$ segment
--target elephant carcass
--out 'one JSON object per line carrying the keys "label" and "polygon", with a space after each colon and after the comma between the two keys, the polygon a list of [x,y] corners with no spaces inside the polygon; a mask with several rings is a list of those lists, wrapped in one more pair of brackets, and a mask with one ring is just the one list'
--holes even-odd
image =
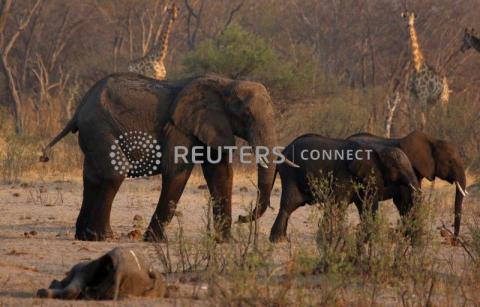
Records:
{"label": "elephant carcass", "polygon": [[165,284],[161,274],[152,268],[143,258],[142,253],[131,248],[115,248],[106,254],[95,260],[80,263],[73,266],[62,281],[54,280],[48,289],[41,289],[37,291],[37,297],[46,298],[75,299],[114,299],[132,296],[163,297],[165,293]]}

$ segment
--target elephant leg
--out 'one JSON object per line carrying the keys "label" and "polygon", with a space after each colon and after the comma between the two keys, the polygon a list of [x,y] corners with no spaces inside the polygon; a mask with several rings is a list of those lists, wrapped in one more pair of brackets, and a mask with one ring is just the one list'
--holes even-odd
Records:
{"label": "elephant leg", "polygon": [[365,214],[372,214],[373,217],[375,217],[378,210],[379,205],[379,201],[376,199],[372,200],[372,202],[370,210],[369,211],[371,212],[366,212],[364,203],[363,201],[359,199],[355,199],[354,202],[354,203],[357,208],[359,215],[360,219],[363,220],[366,218]]}
{"label": "elephant leg", "polygon": [[85,158],[83,165],[83,196],[81,208],[76,221],[76,231],[75,238],[83,240],[87,240],[84,235],[89,217],[90,216],[91,204],[93,204],[95,200],[95,194],[91,189],[96,185],[89,183],[95,180],[87,178],[94,175],[92,171],[92,167],[87,163],[87,158]]}
{"label": "elephant leg", "polygon": [[[115,143],[112,135],[107,131],[102,130],[99,123],[94,121],[84,125],[79,130],[79,144],[85,156],[83,172],[83,199],[81,208],[76,223],[76,229],[75,238],[81,240],[104,240],[113,236],[113,232],[110,225],[110,213],[113,201],[116,194],[124,179],[124,176],[114,170],[109,155],[111,150],[110,145]],[[103,134],[97,138],[87,137],[93,135],[101,130]]]}
{"label": "elephant leg", "polygon": [[113,232],[110,225],[110,214],[113,200],[124,178],[117,178],[97,180],[84,176],[84,188],[82,205],[76,224],[76,232],[75,237],[80,240],[101,241],[113,237]]}
{"label": "elephant leg", "polygon": [[[393,201],[398,210],[403,223],[405,223],[405,236],[410,237],[414,242],[417,232],[415,229],[415,216],[412,216],[411,213],[413,206],[413,202],[414,200],[411,193],[407,187],[399,187],[398,193],[393,197]],[[413,221],[408,221],[409,217]]]}
{"label": "elephant leg", "polygon": [[365,252],[364,245],[371,239],[372,235],[371,230],[372,232],[372,225],[369,224],[369,214],[373,219],[376,216],[378,209],[379,204],[378,199],[374,198],[368,211],[363,200],[357,198],[354,199],[354,203],[357,208],[359,215],[361,223],[360,224],[360,235],[363,236],[363,240],[359,240],[357,243],[357,253],[360,255]]}
{"label": "elephant leg", "polygon": [[214,226],[216,233],[216,238],[218,242],[222,242],[229,241],[231,235],[232,213],[232,196],[233,174],[232,166],[224,156],[218,164],[206,163],[202,164],[203,174],[210,192],[212,200],[214,222]]}
{"label": "elephant leg", "polygon": [[289,184],[284,184],[282,180],[282,187],[286,187],[282,191],[280,205],[280,209],[270,233],[270,241],[274,243],[278,242],[285,241],[287,237],[287,231],[288,221],[291,214],[299,207],[306,203],[304,198],[301,193],[296,186]]}
{"label": "elephant leg", "polygon": [[398,210],[401,217],[404,217],[408,215],[413,207],[414,203],[414,197],[412,193],[408,187],[400,186],[399,186],[395,192],[393,197],[393,201]]}
{"label": "elephant leg", "polygon": [[164,231],[164,227],[169,224],[173,217],[176,209],[177,204],[182,194],[193,169],[193,165],[188,165],[176,174],[163,174],[161,194],[159,201],[146,232],[144,236],[144,241],[157,242],[165,242],[167,238]]}

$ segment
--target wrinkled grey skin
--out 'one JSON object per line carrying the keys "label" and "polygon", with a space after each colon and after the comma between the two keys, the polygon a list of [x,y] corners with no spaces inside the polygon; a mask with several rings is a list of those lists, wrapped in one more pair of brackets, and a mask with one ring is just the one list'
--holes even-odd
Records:
{"label": "wrinkled grey skin", "polygon": [[[402,151],[396,148],[374,148],[361,145],[354,141],[334,139],[312,134],[307,134],[296,139],[286,147],[283,153],[287,159],[299,165],[299,169],[285,164],[276,166],[282,181],[282,190],[279,213],[271,230],[270,241],[275,242],[285,240],[289,216],[297,208],[306,204],[312,204],[320,200],[311,193],[316,188],[312,186],[311,179],[324,180],[332,176],[334,180],[332,187],[331,195],[335,202],[355,203],[362,218],[365,208],[364,199],[372,199],[372,210],[374,214],[378,206],[378,200],[382,199],[388,185],[393,184],[404,186],[413,193],[419,186],[416,176],[408,159]],[[361,158],[346,159],[306,160],[302,158],[302,151],[307,149],[310,153],[313,149],[318,150],[358,151],[361,153]],[[363,188],[357,188],[370,186],[367,190]],[[365,150],[371,150],[370,154]]]}
{"label": "wrinkled grey skin", "polygon": [[76,265],[68,272],[66,277],[62,281],[54,280],[48,289],[41,289],[37,291],[37,297],[46,298],[71,299],[116,299],[131,296],[162,297],[165,295],[165,283],[161,274],[146,263],[141,252],[130,248],[116,248],[101,257],[95,260],[87,262],[82,262]]}
{"label": "wrinkled grey skin", "polygon": [[[50,148],[69,132],[79,132],[79,144],[85,155],[83,179],[84,183],[83,203],[76,224],[76,238],[83,240],[103,240],[112,236],[110,221],[111,204],[124,178],[114,170],[109,156],[110,148],[116,138],[128,131],[139,131],[148,133],[158,140],[162,151],[161,167],[154,174],[161,173],[163,178],[160,199],[144,238],[149,241],[165,241],[164,227],[172,219],[176,206],[193,168],[193,163],[175,163],[173,157],[174,147],[180,145],[189,148],[193,146],[222,146],[235,145],[235,136],[244,139],[253,147],[260,145],[270,148],[276,145],[276,134],[274,129],[272,101],[265,87],[259,83],[246,81],[237,81],[213,75],[178,81],[160,81],[133,74],[114,74],[96,83],[84,97],[74,116],[64,129],[45,149],[41,161],[47,161]],[[219,241],[228,240],[231,226],[231,199],[233,170],[223,151],[219,164],[202,163],[203,172],[214,203],[213,207],[215,226]],[[275,167],[271,158],[268,163],[258,167],[258,202],[268,207]]]}
{"label": "wrinkled grey skin", "polygon": [[[452,144],[446,141],[437,139],[421,131],[414,131],[402,138],[395,138],[389,139],[377,136],[367,133],[360,133],[350,136],[348,139],[370,146],[386,146],[399,148],[406,154],[410,161],[420,183],[424,177],[430,181],[432,181],[437,177],[453,184],[457,182],[455,199],[454,204],[454,234],[458,237],[460,230],[462,206],[464,196],[459,187],[465,192],[466,190],[466,179],[464,166],[457,148]],[[393,198],[394,202],[401,214],[408,211],[411,206],[411,199],[406,189],[402,187],[392,186],[391,190],[385,199]]]}

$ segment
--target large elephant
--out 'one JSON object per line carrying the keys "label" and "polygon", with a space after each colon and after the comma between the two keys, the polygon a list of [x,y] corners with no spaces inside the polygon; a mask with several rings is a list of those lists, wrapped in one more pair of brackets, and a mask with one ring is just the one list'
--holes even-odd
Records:
{"label": "large elephant", "polygon": [[[371,193],[372,201],[372,209],[374,213],[378,206],[378,199],[382,198],[388,185],[394,184],[406,187],[413,194],[419,186],[418,181],[411,165],[405,154],[399,149],[387,147],[380,149],[363,146],[354,141],[334,139],[312,134],[307,134],[296,139],[285,148],[283,155],[288,159],[297,164],[298,168],[285,164],[278,165],[277,169],[281,177],[282,189],[280,209],[270,234],[270,241],[275,242],[285,239],[288,221],[292,212],[301,206],[323,200],[313,193],[312,178],[320,180],[327,179],[331,176],[334,180],[331,187],[333,191],[328,191],[335,202],[355,203],[361,217],[365,209],[364,203],[366,191]],[[372,178],[374,186],[370,185]],[[365,189],[368,185],[372,188]]]}
{"label": "large elephant", "polygon": [[[352,135],[348,139],[356,141],[366,145],[374,145],[389,146],[399,148],[407,155],[414,169],[420,184],[423,178],[433,181],[437,177],[457,186],[456,190],[454,210],[454,235],[458,236],[460,231],[461,217],[463,199],[466,194],[466,179],[464,166],[459,153],[454,145],[446,141],[437,139],[423,132],[418,131],[414,131],[402,138],[391,138],[391,139],[380,137],[367,133],[360,133]],[[401,187],[396,187],[391,192],[388,198],[392,198],[398,208],[409,208],[410,199],[405,188]]]}
{"label": "large elephant", "polygon": [[[165,239],[164,226],[169,223],[194,165],[191,161],[174,161],[174,149],[179,146],[190,149],[194,146],[213,147],[235,145],[235,136],[244,139],[254,148],[262,145],[271,149],[276,143],[276,134],[274,129],[272,101],[265,87],[259,83],[246,81],[237,81],[213,75],[208,75],[182,81],[160,81],[134,74],[114,74],[98,82],[88,91],[73,117],[63,130],[45,149],[41,160],[47,161],[50,148],[68,133],[79,131],[79,144],[85,156],[83,175],[84,188],[82,206],[76,222],[76,238],[83,240],[103,240],[111,236],[110,215],[112,202],[126,174],[138,175],[132,164],[132,153],[124,147],[116,155],[116,161],[124,161],[127,166],[125,173],[119,173],[118,164],[111,160],[112,150],[121,138],[129,133],[151,135],[161,147],[161,167],[153,167],[147,175],[162,174],[162,187],[159,202],[145,234],[145,240],[160,241]],[[202,170],[213,200],[215,227],[219,241],[229,238],[231,225],[232,166],[224,151],[216,153],[220,163],[202,163]],[[258,203],[268,206],[275,169],[272,159],[268,156],[258,164]]]}

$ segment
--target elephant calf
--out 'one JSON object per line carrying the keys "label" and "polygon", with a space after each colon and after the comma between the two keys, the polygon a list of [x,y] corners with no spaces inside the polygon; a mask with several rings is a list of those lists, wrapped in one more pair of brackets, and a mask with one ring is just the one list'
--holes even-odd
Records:
{"label": "elephant calf", "polygon": [[[454,235],[458,236],[460,232],[462,209],[463,199],[468,193],[466,189],[466,182],[465,167],[458,148],[453,144],[447,141],[435,138],[421,131],[412,131],[411,133],[401,138],[385,138],[366,133],[358,133],[347,138],[368,146],[386,146],[401,149],[407,156],[410,161],[420,183],[421,184],[423,177],[432,182],[437,178],[447,181],[451,184],[455,184],[456,190],[454,204]],[[397,207],[405,212],[408,210],[410,199],[407,191],[403,187],[398,187],[392,191],[391,195],[387,195],[385,199],[392,198]]]}
{"label": "elephant calf", "polygon": [[163,297],[165,293],[165,284],[162,275],[145,262],[140,252],[134,250],[129,248],[116,248],[101,257],[95,260],[87,262],[82,262],[74,266],[62,281],[54,280],[48,289],[39,289],[36,297],[47,298],[74,299],[114,299],[131,296]]}
{"label": "elephant calf", "polygon": [[320,180],[330,174],[335,180],[331,192],[336,202],[355,203],[361,215],[364,208],[362,193],[365,193],[365,189],[358,191],[356,185],[366,186],[373,175],[373,182],[376,188],[372,210],[376,210],[378,206],[378,199],[382,199],[382,194],[386,192],[388,186],[394,184],[406,186],[413,192],[418,188],[419,184],[409,160],[401,149],[388,147],[380,149],[375,149],[361,145],[355,141],[334,139],[312,134],[300,136],[287,146],[283,152],[286,158],[299,165],[298,169],[283,163],[277,166],[277,170],[280,174],[282,186],[280,209],[271,231],[270,241],[275,242],[285,239],[289,215],[299,207],[306,204],[311,204],[319,200],[314,197],[311,187],[311,179],[315,178]]}

